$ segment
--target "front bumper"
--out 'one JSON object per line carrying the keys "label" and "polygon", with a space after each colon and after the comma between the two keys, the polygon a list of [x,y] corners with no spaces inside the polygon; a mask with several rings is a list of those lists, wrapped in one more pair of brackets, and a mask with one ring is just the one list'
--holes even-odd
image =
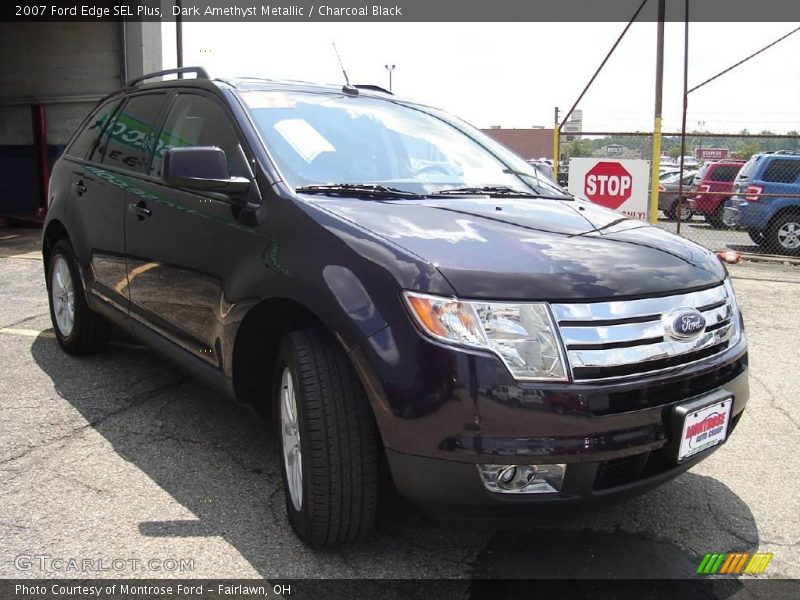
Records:
{"label": "front bumper", "polygon": [[[551,455],[539,462],[567,463],[563,485],[559,493],[539,494],[510,494],[492,493],[485,488],[474,463],[454,461],[410,455],[387,449],[387,457],[397,489],[406,497],[436,512],[456,510],[468,515],[481,515],[488,509],[501,507],[510,516],[525,515],[548,508],[610,503],[643,493],[675,477],[708,457],[725,443],[714,447],[679,464],[675,458],[673,408],[684,401],[667,404],[659,409],[663,417],[661,426],[655,431],[648,429],[619,432],[616,438],[617,447],[575,454]],[[740,375],[720,388],[734,396],[734,402],[728,436],[732,434],[742,415],[748,396],[747,373],[746,367]],[[528,462],[518,457],[497,462],[521,463]],[[656,441],[640,444],[634,443],[637,437]]]}
{"label": "front bumper", "polygon": [[[369,377],[359,368],[372,401],[397,491],[415,502],[432,506],[460,506],[469,510],[497,506],[517,508],[596,503],[643,492],[673,477],[710,455],[714,448],[678,465],[675,459],[673,407],[722,391],[734,397],[729,435],[738,422],[748,400],[746,339],[717,355],[671,371],[624,381],[595,383],[519,384],[496,358],[483,354],[454,350],[417,336],[404,336],[396,329],[391,340],[376,335],[373,342],[385,355],[392,346],[401,364]],[[505,494],[488,492],[480,477],[476,464],[567,464],[560,494]],[[405,364],[401,357],[414,357],[413,366]],[[366,353],[355,364],[365,364]]]}

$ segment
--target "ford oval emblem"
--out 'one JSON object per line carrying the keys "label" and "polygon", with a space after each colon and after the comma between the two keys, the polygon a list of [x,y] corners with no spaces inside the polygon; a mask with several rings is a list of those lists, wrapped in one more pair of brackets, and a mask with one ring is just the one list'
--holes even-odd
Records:
{"label": "ford oval emblem", "polygon": [[697,310],[693,308],[679,308],[665,315],[662,320],[667,337],[678,340],[688,340],[697,337],[704,331],[706,324],[705,317]]}

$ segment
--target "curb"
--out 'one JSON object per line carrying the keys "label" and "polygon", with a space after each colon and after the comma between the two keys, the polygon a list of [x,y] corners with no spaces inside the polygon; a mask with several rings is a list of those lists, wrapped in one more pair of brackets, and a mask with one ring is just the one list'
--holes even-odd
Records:
{"label": "curb", "polygon": [[778,255],[766,255],[740,252],[740,254],[743,261],[758,263],[759,262],[763,263],[778,264],[786,266],[800,266],[800,258]]}

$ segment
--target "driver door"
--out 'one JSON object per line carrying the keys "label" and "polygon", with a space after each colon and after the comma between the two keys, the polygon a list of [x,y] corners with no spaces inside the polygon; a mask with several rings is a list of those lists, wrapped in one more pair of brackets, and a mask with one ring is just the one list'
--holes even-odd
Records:
{"label": "driver door", "polygon": [[232,175],[253,179],[238,131],[227,110],[217,98],[209,94],[186,92],[176,96],[165,119],[145,183],[147,197],[129,197],[126,227],[131,318],[147,326],[207,362],[222,368],[221,345],[224,318],[228,307],[226,279],[238,237],[250,229],[237,221],[238,209],[231,203],[203,192],[168,187],[161,179],[164,153],[169,147],[216,146],[225,151]]}

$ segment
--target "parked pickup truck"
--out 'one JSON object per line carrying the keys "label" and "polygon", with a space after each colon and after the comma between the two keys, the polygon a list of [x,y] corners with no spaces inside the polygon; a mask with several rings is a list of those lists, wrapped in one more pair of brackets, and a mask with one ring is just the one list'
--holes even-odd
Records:
{"label": "parked pickup truck", "polygon": [[742,318],[725,268],[713,253],[665,231],[573,197],[507,149],[443,111],[372,89],[252,79],[210,79],[201,68],[184,68],[197,77],[151,82],[152,74],[101,100],[53,167],[43,239],[43,259],[55,336],[66,353],[86,355],[104,348],[112,325],[123,328],[225,394],[273,419],[280,452],[288,520],[299,537],[313,547],[333,546],[365,537],[375,518],[380,470],[387,469],[397,490],[428,511],[500,518],[540,512],[550,506],[592,505],[649,490],[703,461],[730,437],[748,401],[748,355]]}

